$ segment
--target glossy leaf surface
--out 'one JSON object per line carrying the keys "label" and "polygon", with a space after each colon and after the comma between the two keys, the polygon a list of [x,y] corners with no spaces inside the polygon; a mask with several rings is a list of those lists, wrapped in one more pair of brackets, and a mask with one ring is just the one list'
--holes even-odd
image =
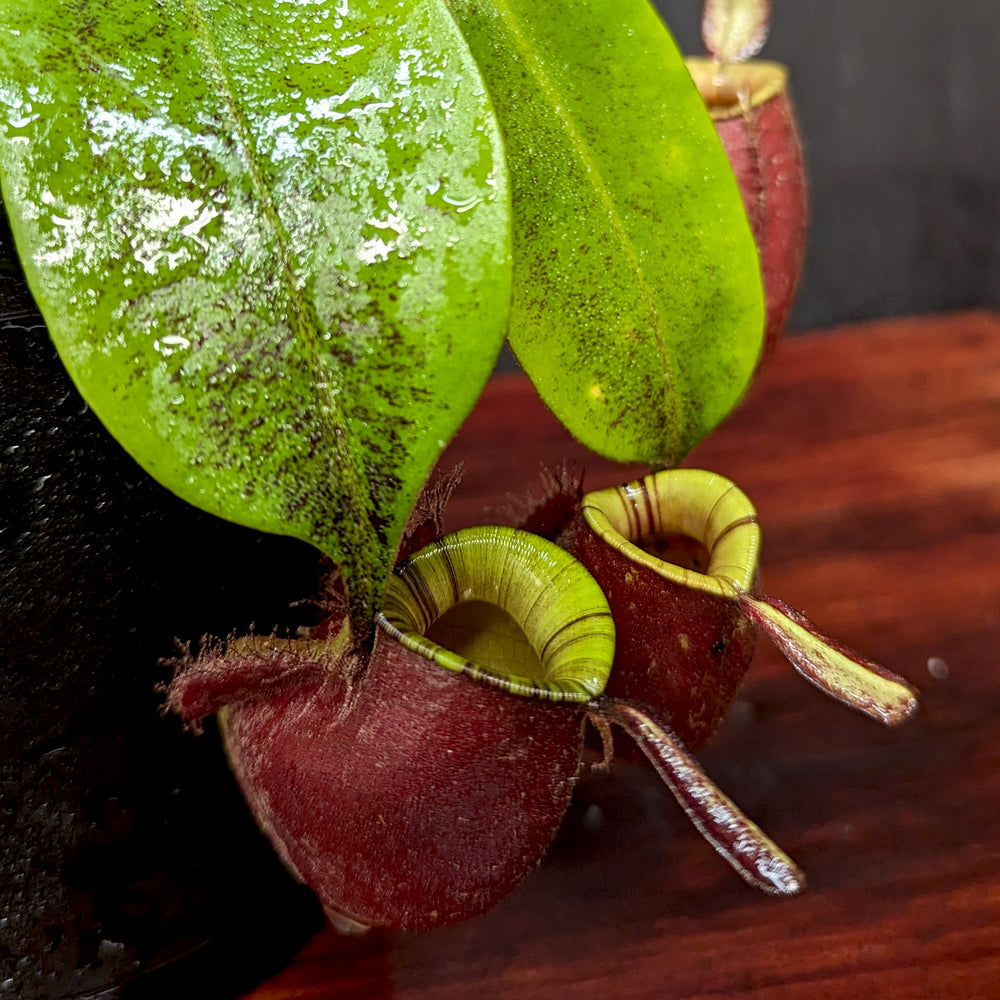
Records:
{"label": "glossy leaf surface", "polygon": [[358,624],[367,625],[412,502],[433,461],[479,395],[503,340],[510,286],[509,201],[499,133],[479,74],[442,0],[253,0],[235,5],[216,0],[99,0],[86,4],[30,0],[0,26],[0,168],[8,212],[32,288],[68,369],[103,422],[152,475],[189,502],[235,521],[311,541],[344,567]]}
{"label": "glossy leaf surface", "polygon": [[509,342],[543,398],[575,436],[598,453],[618,460],[673,465],[726,415],[742,395],[753,372],[762,341],[763,311],[757,256],[735,182],[712,125],[674,43],[646,0],[599,0],[544,4],[534,0],[450,0],[449,4],[480,66],[504,133],[513,196],[514,286]]}

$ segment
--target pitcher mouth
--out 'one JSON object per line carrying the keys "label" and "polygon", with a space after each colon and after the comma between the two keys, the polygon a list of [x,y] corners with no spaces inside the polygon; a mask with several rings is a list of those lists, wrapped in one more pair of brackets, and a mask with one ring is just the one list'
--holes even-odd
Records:
{"label": "pitcher mouth", "polygon": [[[494,525],[459,530],[438,540],[397,565],[387,585],[377,623],[388,634],[410,650],[444,668],[517,695],[552,701],[587,703],[599,695],[606,685],[614,658],[615,625],[604,594],[589,572],[566,552],[550,541],[517,529]],[[512,640],[520,647],[510,656],[499,656],[502,665],[470,658],[506,633],[509,640],[511,626],[519,635]],[[462,609],[474,612],[454,629],[444,630],[453,641],[443,646],[436,628],[454,611]]]}
{"label": "pitcher mouth", "polygon": [[684,61],[712,118],[716,121],[739,117],[751,108],[758,107],[786,90],[788,76],[787,69],[779,63],[761,60],[722,64],[708,57],[689,57]]}
{"label": "pitcher mouth", "polygon": [[[587,524],[602,540],[634,562],[677,584],[732,599],[751,590],[755,582],[761,545],[761,536],[755,509],[747,496],[734,483],[715,473],[694,469],[671,469],[648,475],[640,480],[586,494],[580,507]],[[644,541],[674,534],[688,537],[703,547],[708,561],[704,572],[656,557],[642,545]]]}

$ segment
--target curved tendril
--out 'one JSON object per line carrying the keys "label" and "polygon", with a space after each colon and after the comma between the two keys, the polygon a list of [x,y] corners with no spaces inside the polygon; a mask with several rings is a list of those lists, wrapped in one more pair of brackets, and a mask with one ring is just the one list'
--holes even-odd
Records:
{"label": "curved tendril", "polygon": [[601,697],[590,703],[591,712],[622,727],[635,741],[661,777],[698,831],[745,881],[771,895],[793,895],[805,887],[805,876],[796,864],[714,784],[680,740],[664,725],[639,708],[626,702]]}

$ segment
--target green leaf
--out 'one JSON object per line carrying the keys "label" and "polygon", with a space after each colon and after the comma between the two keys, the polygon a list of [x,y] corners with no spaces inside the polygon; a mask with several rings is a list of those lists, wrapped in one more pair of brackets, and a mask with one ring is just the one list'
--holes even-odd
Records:
{"label": "green leaf", "polygon": [[88,3],[28,0],[0,26],[0,170],[8,211],[27,275],[58,348],[84,396],[109,429],[153,476],[192,504],[247,525],[308,540],[343,566],[357,627],[367,629],[406,517],[431,465],[476,400],[502,343],[510,295],[509,199],[501,140],[481,78],[442,0],[252,0],[235,4],[219,0],[96,0]]}
{"label": "green leaf", "polygon": [[757,254],[735,181],[706,110],[670,36],[646,0],[583,0],[559,3],[528,0],[448,0],[491,92],[505,141],[512,188],[515,260],[510,343],[543,398],[578,440],[612,459],[672,466],[732,409],[749,383],[762,344],[764,316]]}

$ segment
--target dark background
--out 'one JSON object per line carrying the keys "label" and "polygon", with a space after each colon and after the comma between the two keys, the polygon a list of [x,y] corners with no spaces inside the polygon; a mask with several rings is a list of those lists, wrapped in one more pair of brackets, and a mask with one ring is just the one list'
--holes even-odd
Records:
{"label": "dark background", "polygon": [[[1000,304],[1000,118],[996,105],[1000,74],[1000,5],[994,0],[843,0],[774,0],[770,37],[760,56],[787,64],[811,182],[811,224],[804,275],[788,330],[820,328],[861,319]],[[684,53],[702,54],[699,0],[654,0]]]}

